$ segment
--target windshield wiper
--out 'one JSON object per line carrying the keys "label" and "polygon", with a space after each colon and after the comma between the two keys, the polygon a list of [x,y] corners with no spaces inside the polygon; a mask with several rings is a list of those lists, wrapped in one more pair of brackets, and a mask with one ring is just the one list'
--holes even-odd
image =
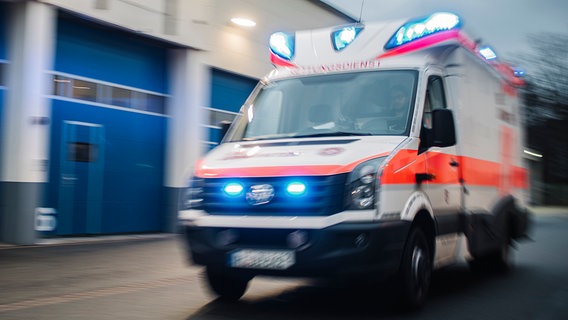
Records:
{"label": "windshield wiper", "polygon": [[334,131],[332,132],[313,133],[311,134],[303,134],[291,136],[293,138],[297,138],[316,137],[321,137],[342,136],[366,136],[373,135],[370,133],[352,132],[338,131]]}

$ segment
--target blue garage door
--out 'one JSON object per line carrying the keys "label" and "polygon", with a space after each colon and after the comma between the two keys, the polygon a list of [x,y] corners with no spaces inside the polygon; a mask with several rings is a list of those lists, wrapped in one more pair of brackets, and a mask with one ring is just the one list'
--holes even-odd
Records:
{"label": "blue garage door", "polygon": [[[6,14],[7,10],[6,8],[7,4],[0,2],[0,125],[1,127],[3,112],[4,100],[6,85],[4,82],[6,78],[7,60],[7,45],[8,47],[7,38],[7,23]],[[2,131],[0,126],[0,153],[2,148],[1,141],[2,143]],[[2,158],[0,154],[0,162]],[[1,218],[1,212],[0,215]]]}
{"label": "blue garage door", "polygon": [[221,139],[219,123],[222,121],[232,121],[239,110],[256,85],[259,80],[252,78],[243,76],[217,69],[211,69],[211,107],[209,110],[209,121],[208,125],[209,131],[209,137],[208,146],[210,149],[217,145]]}
{"label": "blue garage door", "polygon": [[58,20],[55,62],[55,69],[52,73],[53,83],[50,158],[50,182],[46,200],[50,206],[56,208],[59,222],[54,235],[104,234],[152,232],[165,230],[163,203],[164,154],[166,125],[165,106],[167,82],[167,48],[159,43],[132,34],[62,15]]}

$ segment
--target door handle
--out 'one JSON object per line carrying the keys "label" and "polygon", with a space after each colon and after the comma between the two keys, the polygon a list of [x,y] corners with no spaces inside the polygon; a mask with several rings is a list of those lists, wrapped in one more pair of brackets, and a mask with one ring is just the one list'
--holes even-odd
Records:
{"label": "door handle", "polygon": [[459,163],[454,159],[452,159],[449,164],[450,164],[450,166],[454,167],[458,167],[459,165]]}
{"label": "door handle", "polygon": [[425,181],[430,181],[435,179],[435,175],[434,174],[426,173],[416,173],[415,177],[416,179],[417,184],[420,184]]}

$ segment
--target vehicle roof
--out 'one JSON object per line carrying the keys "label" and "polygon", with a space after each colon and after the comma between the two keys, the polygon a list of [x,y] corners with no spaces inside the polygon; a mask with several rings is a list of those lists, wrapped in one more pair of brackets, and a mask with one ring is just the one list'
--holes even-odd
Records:
{"label": "vehicle roof", "polygon": [[[399,29],[419,19],[400,19],[391,21],[356,23],[356,24],[298,31],[294,33],[294,55],[287,60],[283,60],[271,51],[271,59],[277,68],[266,77],[266,81],[295,76],[380,69],[423,69],[431,65],[444,65],[444,59],[457,47],[465,48],[482,61],[484,61],[510,83],[514,85],[522,85],[523,81],[515,76],[512,67],[495,59],[490,61],[483,57],[479,52],[478,44],[467,35],[460,25],[446,30],[440,30],[430,34],[393,47],[388,45]],[[341,49],[333,48],[334,32],[350,27],[354,27],[359,29],[353,41]]]}

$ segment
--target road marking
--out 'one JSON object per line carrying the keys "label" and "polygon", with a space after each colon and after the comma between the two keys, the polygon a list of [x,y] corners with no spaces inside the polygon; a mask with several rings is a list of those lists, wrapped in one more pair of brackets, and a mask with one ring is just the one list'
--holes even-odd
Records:
{"label": "road marking", "polygon": [[191,282],[195,280],[196,276],[187,275],[183,276],[156,280],[138,283],[129,284],[120,286],[93,290],[51,297],[31,299],[7,304],[0,304],[0,312],[5,312],[31,308],[69,302],[94,298],[121,294],[168,286],[176,284]]}

